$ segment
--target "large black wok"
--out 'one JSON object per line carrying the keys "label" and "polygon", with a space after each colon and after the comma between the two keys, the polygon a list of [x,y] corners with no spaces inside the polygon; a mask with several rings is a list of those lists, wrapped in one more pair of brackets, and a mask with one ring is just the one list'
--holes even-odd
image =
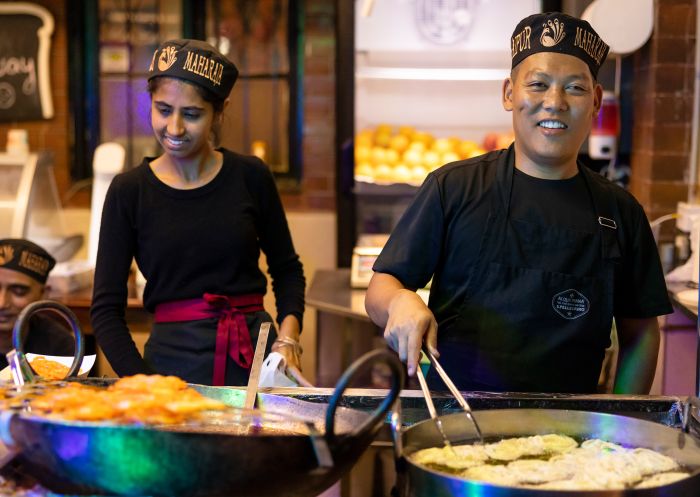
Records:
{"label": "large black wok", "polygon": [[[123,495],[180,496],[315,496],[330,486],[348,471],[374,438],[402,387],[403,367],[396,357],[388,351],[376,350],[362,356],[344,373],[327,405],[268,395],[264,403],[267,409],[286,412],[288,419],[244,413],[250,420],[262,422],[263,433],[241,434],[227,428],[227,422],[209,426],[166,428],[46,420],[25,412],[0,412],[0,430],[4,442],[20,451],[23,462],[40,482],[55,491],[100,492]],[[377,361],[385,362],[392,370],[392,384],[387,396],[373,414],[339,407],[339,401],[351,381]],[[304,433],[280,432],[264,433],[265,428],[277,430],[308,428],[300,419],[311,421],[315,426]],[[199,388],[206,396],[232,389]],[[274,426],[265,426],[271,419]]]}
{"label": "large black wok", "polygon": [[[647,489],[591,491],[563,491],[515,488],[468,480],[414,464],[408,456],[423,448],[442,446],[442,438],[431,419],[422,421],[400,432],[395,416],[394,428],[398,459],[399,487],[402,496],[421,497],[445,497],[474,495],[494,497],[575,496],[615,497],[626,496],[642,497],[661,496],[687,497],[700,495],[700,443],[697,438],[676,429],[649,421],[619,415],[580,411],[549,409],[504,409],[475,411],[474,415],[486,440],[554,433],[568,435],[577,439],[600,438],[626,446],[646,447],[670,456],[692,473],[689,478],[669,485]],[[476,435],[462,412],[441,416],[442,426],[450,440],[468,443],[476,441]]]}

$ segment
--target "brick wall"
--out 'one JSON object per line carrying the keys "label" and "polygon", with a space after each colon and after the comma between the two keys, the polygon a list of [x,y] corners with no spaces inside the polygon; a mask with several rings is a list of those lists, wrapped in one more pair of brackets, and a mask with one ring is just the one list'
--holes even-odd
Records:
{"label": "brick wall", "polygon": [[[335,3],[322,0],[305,0],[305,30],[302,50],[304,77],[302,85],[304,94],[303,103],[303,120],[302,180],[300,192],[282,194],[286,209],[303,210],[335,210],[335,153],[334,149],[335,129]],[[70,154],[68,79],[66,17],[65,0],[34,0],[35,3],[48,9],[54,17],[55,23],[50,59],[50,78],[55,114],[52,119],[43,121],[0,123],[0,150],[5,148],[7,131],[18,126],[29,131],[29,145],[32,150],[49,150],[53,152],[55,161],[55,172],[59,193],[63,199],[72,185],[69,166]],[[73,196],[66,206],[89,207],[89,188]]]}
{"label": "brick wall", "polygon": [[21,128],[28,130],[30,150],[34,151],[41,150],[48,150],[53,153],[54,159],[55,173],[59,194],[63,195],[71,185],[69,166],[69,120],[68,97],[68,73],[66,27],[64,0],[33,0],[32,3],[43,6],[53,15],[55,24],[52,38],[49,65],[51,88],[54,110],[54,117],[48,120],[13,122],[0,122],[0,149],[5,150],[8,129]]}
{"label": "brick wall", "polygon": [[303,121],[302,180],[300,193],[282,195],[285,208],[300,210],[335,210],[335,26],[335,2],[323,0],[305,0],[304,41],[302,52],[304,78],[302,83],[303,93]]}
{"label": "brick wall", "polygon": [[[642,48],[633,55],[635,69],[634,92],[634,119],[630,190],[644,206],[648,216],[652,220],[662,215],[675,212],[678,201],[686,200],[688,196],[689,160],[691,141],[691,126],[693,102],[696,0],[656,0],[654,6],[655,25],[651,38]],[[671,222],[666,225],[663,233],[668,237],[673,227]]]}

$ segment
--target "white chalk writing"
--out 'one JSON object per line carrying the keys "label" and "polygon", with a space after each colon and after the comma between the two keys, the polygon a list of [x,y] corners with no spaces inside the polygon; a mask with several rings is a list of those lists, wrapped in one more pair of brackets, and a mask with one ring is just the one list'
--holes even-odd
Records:
{"label": "white chalk writing", "polygon": [[22,92],[26,95],[30,95],[36,92],[36,66],[34,58],[18,57],[5,57],[0,59],[0,79],[9,76],[24,75],[26,76],[22,84]]}

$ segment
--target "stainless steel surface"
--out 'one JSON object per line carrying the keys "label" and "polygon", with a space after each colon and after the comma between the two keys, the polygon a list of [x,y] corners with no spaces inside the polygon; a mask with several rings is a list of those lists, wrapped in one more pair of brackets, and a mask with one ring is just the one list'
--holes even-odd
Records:
{"label": "stainless steel surface", "polygon": [[444,370],[435,356],[425,347],[424,348],[425,353],[443,381],[464,411],[469,421],[472,423],[476,433],[481,443],[483,443],[483,437],[478,424],[472,413],[472,411],[468,403],[457,388]]}
{"label": "stainless steel surface", "polygon": [[451,449],[451,443],[442,426],[442,423],[438,415],[431,397],[431,393],[429,389],[425,378],[421,368],[419,366],[416,370],[416,375],[425,399],[426,404],[431,418],[442,438],[443,445]]}
{"label": "stainless steel surface", "polygon": [[265,322],[261,324],[259,332],[248,382],[246,390],[246,396],[244,406],[247,409],[252,409],[254,406],[258,387],[261,368],[265,353],[271,322]]}
{"label": "stainless steel surface", "polygon": [[350,288],[350,268],[341,268],[330,270],[317,270],[310,283],[306,298],[306,304],[323,311],[371,322],[364,307],[364,300],[365,290]]}
{"label": "stainless steel surface", "polygon": [[[450,497],[463,495],[514,496],[520,497],[541,496],[593,496],[600,497],[645,496],[686,497],[700,494],[700,443],[697,438],[673,428],[644,420],[623,416],[582,411],[543,409],[505,409],[474,412],[486,440],[554,433],[568,435],[576,439],[599,438],[626,446],[645,447],[658,451],[673,458],[691,472],[690,478],[669,485],[648,489],[604,490],[598,491],[561,491],[505,487],[487,483],[468,480],[413,464],[408,456],[420,449],[437,446],[441,443],[441,437],[432,422],[424,421],[405,430],[402,435],[403,451],[406,473],[401,476],[407,480],[401,494],[413,497]],[[464,444],[477,440],[476,432],[464,436],[464,425],[461,413],[442,416],[443,426],[447,434],[453,441],[460,437]]]}

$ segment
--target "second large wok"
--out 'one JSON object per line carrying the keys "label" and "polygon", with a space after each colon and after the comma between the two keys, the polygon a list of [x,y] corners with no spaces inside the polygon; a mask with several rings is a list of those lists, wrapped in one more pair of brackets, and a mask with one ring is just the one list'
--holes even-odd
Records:
{"label": "second large wok", "polygon": [[[410,459],[411,454],[423,448],[442,446],[442,438],[432,420],[422,421],[401,432],[396,440],[399,457],[398,461],[401,495],[415,497],[449,497],[467,495],[486,495],[493,497],[577,496],[616,497],[624,496],[645,497],[659,496],[670,497],[684,497],[700,495],[700,442],[695,437],[673,428],[649,421],[619,415],[581,411],[549,409],[503,409],[475,411],[475,416],[485,439],[489,440],[553,433],[567,435],[579,440],[599,438],[625,446],[644,447],[658,451],[673,458],[691,473],[690,477],[672,484],[648,489],[607,490],[595,491],[564,491],[518,488],[502,486],[462,478],[414,464]],[[450,440],[468,443],[477,441],[475,435],[462,412],[440,417],[443,428]],[[395,425],[395,434],[399,433]]]}
{"label": "second large wok", "polygon": [[[377,350],[364,355],[343,374],[328,405],[289,399],[279,401],[285,411],[321,425],[320,433],[233,434],[224,432],[195,430],[176,431],[169,429],[49,420],[26,413],[2,412],[0,428],[4,440],[18,450],[33,476],[53,490],[60,491],[160,496],[315,496],[337,481],[354,463],[372,441],[401,389],[404,369],[396,357],[387,351]],[[392,371],[392,387],[381,405],[371,414],[338,407],[339,400],[350,382],[377,361],[385,362]],[[273,427],[284,431],[284,422]]]}

